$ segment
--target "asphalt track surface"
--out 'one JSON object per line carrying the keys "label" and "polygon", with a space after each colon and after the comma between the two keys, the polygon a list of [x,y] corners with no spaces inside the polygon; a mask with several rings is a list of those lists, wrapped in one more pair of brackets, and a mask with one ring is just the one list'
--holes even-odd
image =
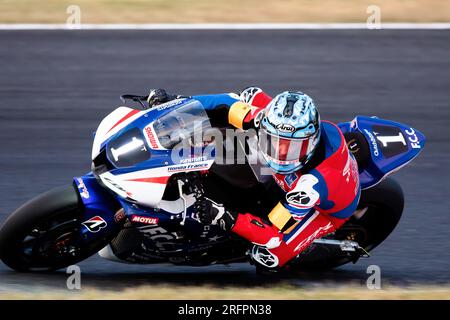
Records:
{"label": "asphalt track surface", "polygon": [[[71,183],[71,178],[89,171],[92,133],[102,118],[120,103],[118,96],[122,93],[145,94],[150,87],[161,87],[176,93],[191,94],[236,91],[248,85],[258,84],[272,94],[287,89],[300,89],[315,97],[323,118],[336,122],[350,120],[356,115],[373,115],[406,123],[422,131],[428,139],[423,153],[413,162],[395,175],[404,188],[406,205],[402,220],[392,235],[374,251],[372,258],[322,274],[304,274],[290,282],[300,285],[333,286],[337,284],[363,284],[367,278],[366,267],[373,264],[381,267],[383,284],[450,284],[450,214],[449,210],[450,174],[449,166],[450,150],[450,31],[446,30],[333,30],[217,31],[0,31],[0,223],[19,205],[36,195],[58,185]],[[202,267],[146,266],[126,265],[105,261],[96,256],[80,264],[83,274],[83,285],[104,288],[116,288],[155,283],[232,285],[248,287],[286,280],[274,278],[268,282],[255,274],[251,266],[243,265]],[[0,263],[0,293],[14,289],[27,291],[47,288],[64,289],[67,280],[64,271],[53,274],[18,274]]]}

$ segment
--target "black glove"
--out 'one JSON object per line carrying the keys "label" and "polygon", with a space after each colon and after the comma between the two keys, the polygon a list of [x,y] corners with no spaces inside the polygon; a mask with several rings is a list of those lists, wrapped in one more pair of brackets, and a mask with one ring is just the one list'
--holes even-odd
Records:
{"label": "black glove", "polygon": [[206,197],[202,197],[202,198],[196,201],[195,207],[198,212],[200,221],[204,224],[213,225],[217,225],[225,231],[230,231],[233,227],[236,221],[237,217],[237,212],[231,211],[226,209],[222,204],[218,204]]}
{"label": "black glove", "polygon": [[177,96],[168,94],[164,89],[151,89],[149,94],[147,100],[149,107],[152,107],[172,100],[177,98]]}

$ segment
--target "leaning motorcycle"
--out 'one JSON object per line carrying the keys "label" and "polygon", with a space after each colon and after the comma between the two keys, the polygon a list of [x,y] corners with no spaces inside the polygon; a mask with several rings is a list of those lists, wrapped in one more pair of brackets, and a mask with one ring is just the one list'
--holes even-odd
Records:
{"label": "leaning motorcycle", "polygon": [[[104,258],[120,262],[141,264],[172,263],[176,265],[203,266],[214,264],[225,264],[250,261],[248,254],[252,244],[236,235],[222,231],[218,226],[200,224],[194,203],[201,197],[206,195],[242,212],[268,213],[280,199],[280,190],[271,179],[260,179],[256,169],[246,162],[231,165],[215,163],[218,147],[213,135],[196,143],[194,137],[198,131],[207,132],[212,129],[207,113],[199,101],[189,98],[178,99],[150,108],[145,105],[145,97],[124,94],[123,101],[131,100],[144,106],[142,110],[122,106],[110,113],[100,124],[95,134],[92,151],[92,171],[73,180],[73,184],[56,188],[38,196],[23,205],[10,215],[0,229],[0,258],[9,267],[18,271],[44,271],[55,270],[75,264],[97,253]],[[402,214],[404,203],[403,193],[399,184],[388,176],[415,158],[424,147],[425,139],[423,134],[407,125],[374,117],[358,116],[351,121],[338,124],[358,164],[362,193],[357,210],[349,220],[336,232],[319,239],[287,265],[288,271],[315,270],[327,270],[369,256],[370,251],[384,241],[397,225]]]}

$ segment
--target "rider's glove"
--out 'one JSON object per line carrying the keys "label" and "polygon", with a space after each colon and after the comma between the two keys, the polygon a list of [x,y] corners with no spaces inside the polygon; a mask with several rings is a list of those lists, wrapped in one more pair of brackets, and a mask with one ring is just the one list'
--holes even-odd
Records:
{"label": "rider's glove", "polygon": [[164,89],[151,89],[148,96],[147,101],[149,105],[149,107],[152,107],[172,100],[176,98],[176,96],[168,94]]}
{"label": "rider's glove", "polygon": [[262,92],[262,89],[258,87],[254,86],[244,88],[242,91],[239,92],[240,101],[250,104],[252,104],[252,102],[254,98],[257,94]]}
{"label": "rider's glove", "polygon": [[258,129],[260,125],[261,121],[264,116],[263,110],[272,99],[272,98],[265,93],[261,88],[253,86],[244,89],[239,93],[239,97],[240,101],[252,106],[251,116],[251,120],[244,120],[243,129],[254,128]]}
{"label": "rider's glove", "polygon": [[218,204],[206,197],[203,197],[197,201],[195,205],[199,216],[200,221],[204,224],[217,225],[225,231],[230,231],[233,227],[237,218],[237,212],[231,211],[226,209],[222,204]]}

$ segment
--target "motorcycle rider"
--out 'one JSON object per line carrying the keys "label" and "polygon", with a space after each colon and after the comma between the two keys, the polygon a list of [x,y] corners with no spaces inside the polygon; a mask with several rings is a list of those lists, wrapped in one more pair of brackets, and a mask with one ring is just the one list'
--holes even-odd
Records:
{"label": "motorcycle rider", "polygon": [[[278,270],[303,251],[316,239],[333,232],[343,225],[356,209],[360,195],[359,175],[356,160],[349,150],[342,133],[336,125],[327,121],[321,121],[314,102],[311,97],[301,92],[283,92],[272,98],[258,87],[249,87],[242,91],[239,96],[234,94],[203,95],[191,97],[200,101],[210,116],[213,124],[227,122],[237,128],[247,130],[251,128],[258,130],[259,140],[259,150],[273,173],[273,177],[285,195],[268,215],[268,220],[247,212],[237,212],[230,210],[208,198],[204,198],[197,203],[200,220],[205,224],[219,225],[224,231],[231,231],[243,237],[254,244],[251,254],[252,260],[259,265],[270,270]],[[148,100],[150,106],[165,102],[177,97],[169,95],[162,89],[150,93]]]}

